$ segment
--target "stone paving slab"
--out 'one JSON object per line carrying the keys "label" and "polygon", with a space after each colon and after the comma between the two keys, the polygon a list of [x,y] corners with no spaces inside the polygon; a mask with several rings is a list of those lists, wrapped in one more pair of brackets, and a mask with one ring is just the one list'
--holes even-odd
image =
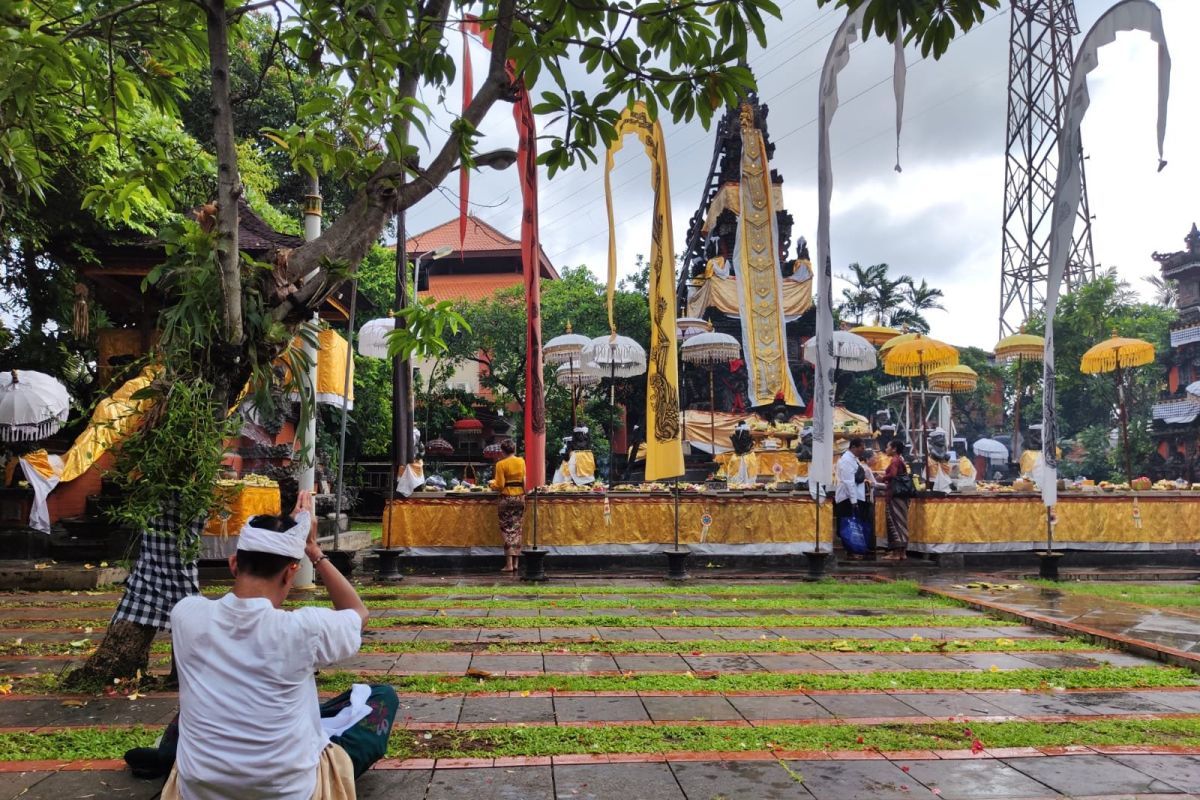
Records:
{"label": "stone paving slab", "polygon": [[1114,756],[1113,760],[1148,775],[1154,776],[1185,792],[1200,794],[1200,757],[1177,755],[1130,755],[1128,756]]}
{"label": "stone paving slab", "polygon": [[643,764],[622,764],[619,769],[608,765],[566,765],[553,768],[553,774],[556,800],[688,800],[670,766],[664,763],[647,763]]}
{"label": "stone paving slab", "polygon": [[519,769],[501,769],[489,768],[436,770],[426,790],[425,800],[461,800],[466,797],[475,800],[554,800],[554,785],[550,767],[523,767]]}
{"label": "stone paving slab", "polygon": [[642,722],[649,721],[650,717],[640,697],[567,697],[557,696],[553,698],[556,719],[559,723],[614,722]]}
{"label": "stone paving slab", "polygon": [[803,785],[790,775],[775,762],[706,762],[688,763],[671,763],[670,768],[688,800],[712,800],[716,798],[747,798],[771,798],[775,800],[811,800],[812,796]]}
{"label": "stone paving slab", "polygon": [[898,762],[901,769],[907,768],[907,776],[931,790],[939,789],[941,800],[976,800],[983,797],[1000,798],[1026,798],[1049,794],[1048,787],[1006,764],[989,759],[981,760],[943,760],[939,761],[923,760]]}
{"label": "stone paving slab", "polygon": [[1067,758],[1021,758],[1007,759],[1006,764],[1063,795],[1104,795],[1169,793],[1183,791],[1175,785],[1129,766],[1112,757],[1097,755],[1080,755]]}
{"label": "stone paving slab", "polygon": [[921,795],[925,794],[924,787],[897,765],[883,759],[855,762],[833,761],[814,761],[790,762],[789,766],[802,778],[804,787],[818,800],[912,800],[914,787],[922,789]]}
{"label": "stone paving slab", "polygon": [[651,719],[657,723],[700,720],[709,721],[743,720],[742,716],[727,699],[721,696],[699,697],[659,696],[647,696],[642,698],[642,702]]}

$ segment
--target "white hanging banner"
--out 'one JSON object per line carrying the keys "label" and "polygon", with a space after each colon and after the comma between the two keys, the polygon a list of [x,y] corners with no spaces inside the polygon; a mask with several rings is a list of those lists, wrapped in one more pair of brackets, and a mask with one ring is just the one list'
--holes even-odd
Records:
{"label": "white hanging banner", "polygon": [[[834,372],[836,363],[833,351],[832,276],[830,249],[830,209],[833,186],[830,140],[831,123],[839,103],[837,84],[839,74],[849,62],[851,45],[859,39],[865,9],[861,7],[849,13],[833,37],[823,68],[819,92],[818,135],[818,214],[816,271],[818,276],[816,338],[814,373],[812,462],[809,471],[809,487],[814,496],[832,479],[833,463]],[[897,170],[899,170],[899,137],[906,74],[902,41],[896,47],[893,82],[897,105]]]}
{"label": "white hanging banner", "polygon": [[1158,46],[1158,94],[1157,139],[1160,171],[1165,165],[1163,154],[1170,83],[1171,62],[1159,8],[1149,0],[1122,0],[1103,14],[1089,31],[1078,51],[1072,70],[1059,141],[1058,169],[1053,206],[1054,212],[1050,236],[1050,260],[1047,280],[1045,310],[1046,314],[1043,398],[1043,468],[1041,488],[1044,505],[1055,506],[1057,499],[1057,432],[1053,322],[1067,259],[1071,250],[1075,221],[1081,197],[1080,153],[1082,149],[1080,127],[1090,103],[1086,76],[1098,66],[1098,50],[1115,40],[1118,32],[1138,30],[1145,31]]}
{"label": "white hanging banner", "polygon": [[894,168],[897,173],[902,172],[900,161],[900,145],[907,71],[904,50],[903,24],[898,14],[898,21],[896,37],[894,44],[894,65],[893,84],[896,107],[896,163]]}

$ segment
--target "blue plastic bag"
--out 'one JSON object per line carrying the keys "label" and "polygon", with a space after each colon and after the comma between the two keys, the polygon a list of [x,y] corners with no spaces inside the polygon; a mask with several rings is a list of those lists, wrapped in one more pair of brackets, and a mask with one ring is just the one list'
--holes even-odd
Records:
{"label": "blue plastic bag", "polygon": [[865,533],[862,521],[854,515],[840,518],[838,522],[838,533],[846,552],[856,555],[866,555],[868,547]]}

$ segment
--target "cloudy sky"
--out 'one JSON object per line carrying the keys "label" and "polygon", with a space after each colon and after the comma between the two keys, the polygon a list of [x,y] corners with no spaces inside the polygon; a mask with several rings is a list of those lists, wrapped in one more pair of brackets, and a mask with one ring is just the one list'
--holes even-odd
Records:
{"label": "cloudy sky", "polygon": [[[928,280],[946,293],[946,311],[929,314],[933,335],[958,344],[990,348],[998,335],[1009,12],[1007,3],[981,26],[953,44],[941,61],[924,61],[911,48],[902,145],[902,174],[894,173],[894,102],[890,84],[892,49],[877,38],[856,46],[839,85],[842,104],[832,130],[835,183],[832,213],[832,254],[836,274],[850,263],[888,263],[893,271]],[[1096,260],[1100,268],[1115,267],[1134,288],[1149,294],[1143,277],[1157,273],[1151,252],[1177,250],[1200,209],[1195,197],[1200,180],[1200,112],[1189,98],[1200,70],[1200,52],[1186,45],[1200,25],[1200,1],[1160,0],[1174,68],[1163,173],[1156,173],[1155,108],[1156,59],[1154,46],[1145,34],[1124,34],[1104,50],[1089,85],[1092,103],[1083,131]],[[796,220],[794,233],[815,242],[817,85],[822,62],[841,15],[810,0],[781,0],[783,19],[768,26],[768,47],[753,49],[750,60],[764,102],[770,106],[769,133],[777,148],[773,165],[783,175],[785,204]],[[599,275],[605,270],[607,239],[601,167],[565,172],[541,184],[541,242],[556,266],[585,264]],[[619,270],[629,272],[638,253],[648,253],[652,202],[647,163],[640,147],[626,147],[618,156],[613,175]],[[698,122],[677,125],[664,118],[670,173],[676,251],[683,247],[688,221],[698,206],[714,139]],[[483,172],[473,178],[471,212],[518,239],[520,196],[513,173]],[[408,230],[414,233],[444,222],[458,213],[454,179],[408,214]],[[514,145],[510,106],[501,106],[484,121],[482,149]],[[1111,5],[1111,0],[1076,0],[1083,32]],[[473,58],[477,76],[487,67],[481,50]],[[573,77],[583,87],[597,82],[582,71]]]}

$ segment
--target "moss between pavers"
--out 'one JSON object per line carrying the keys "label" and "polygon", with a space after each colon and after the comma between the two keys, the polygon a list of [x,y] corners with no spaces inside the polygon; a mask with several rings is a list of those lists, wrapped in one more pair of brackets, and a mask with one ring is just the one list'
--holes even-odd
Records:
{"label": "moss between pavers", "polygon": [[850,627],[1014,627],[1022,624],[1014,621],[993,619],[982,616],[886,615],[870,616],[813,616],[767,615],[749,617],[635,616],[609,616],[596,614],[592,616],[534,617],[463,617],[459,616],[373,617],[367,622],[370,628],[407,627],[417,626],[454,628],[535,628],[608,627],[629,628],[668,627],[714,627],[794,628],[801,627],[837,628]]}
{"label": "moss between pavers", "polygon": [[388,755],[420,758],[459,757],[544,756],[572,754],[769,751],[825,751],[870,750],[893,751],[996,748],[1030,746],[1043,747],[1074,745],[1151,745],[1200,746],[1200,716],[1185,719],[1051,723],[1002,722],[961,724],[943,723],[916,725],[887,724],[863,726],[832,723],[746,727],[705,726],[505,727],[466,731],[410,732],[393,734]]}
{"label": "moss between pavers", "polygon": [[[1106,745],[1145,745],[1200,746],[1200,716],[1166,720],[1081,721],[1065,723],[1030,723],[1026,722],[853,725],[832,723],[754,727],[705,726],[503,727],[467,731],[393,732],[388,754],[394,757],[471,757],[538,756],[597,753],[881,750],[885,751],[1000,748],[1025,746]],[[99,729],[79,728],[53,733],[0,733],[0,761],[111,759],[120,758],[128,748],[152,744],[157,731],[135,726],[127,729]]]}
{"label": "moss between pavers", "polygon": [[686,654],[733,653],[761,653],[781,654],[811,652],[877,653],[1055,652],[1103,649],[1080,639],[993,639],[913,640],[841,639],[801,640],[772,637],[754,640],[612,641],[595,638],[588,642],[552,642],[470,643],[425,641],[364,643],[361,653],[403,653],[472,651],[490,653],[611,654],[678,653]]}
{"label": "moss between pavers", "polygon": [[1090,668],[1034,669],[1003,671],[919,671],[828,673],[625,674],[608,676],[559,674],[524,677],[470,677],[438,674],[406,676],[331,672],[318,674],[317,683],[321,691],[342,692],[356,682],[387,683],[404,692],[433,693],[583,692],[598,691],[732,692],[880,690],[921,689],[968,690],[1021,689],[1025,690],[1158,688],[1200,686],[1200,676],[1186,669],[1162,667],[1105,667]]}

